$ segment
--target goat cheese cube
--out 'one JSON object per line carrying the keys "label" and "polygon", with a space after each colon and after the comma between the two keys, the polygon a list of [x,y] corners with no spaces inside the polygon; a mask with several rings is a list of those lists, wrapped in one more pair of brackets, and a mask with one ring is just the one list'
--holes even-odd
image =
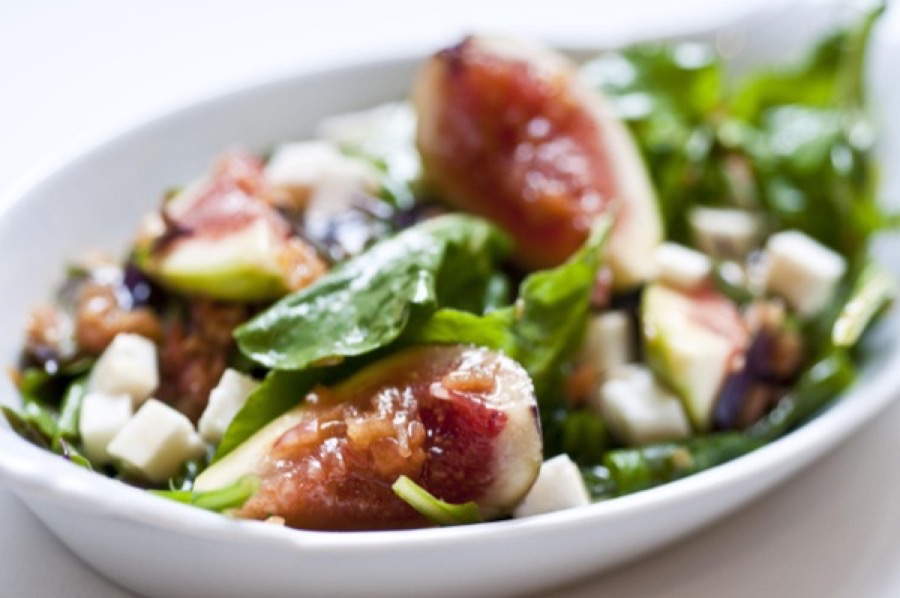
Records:
{"label": "goat cheese cube", "polygon": [[316,128],[316,136],[342,146],[348,145],[359,146],[376,139],[379,146],[387,144],[393,147],[414,147],[416,127],[416,115],[410,103],[401,101],[382,104],[374,107],[327,117],[321,120]]}
{"label": "goat cheese cube", "polygon": [[249,396],[260,384],[252,378],[244,375],[232,369],[226,369],[215,388],[211,391],[208,403],[198,423],[198,429],[202,437],[209,442],[219,442],[234,417],[246,401]]}
{"label": "goat cheese cube", "polygon": [[634,349],[632,323],[627,313],[620,311],[611,311],[592,316],[589,321],[584,340],[579,355],[579,362],[592,365],[598,374],[603,375],[612,368],[621,365],[634,361]]}
{"label": "goat cheese cube", "polygon": [[83,399],[79,419],[79,431],[85,456],[94,463],[102,465],[111,461],[107,448],[114,436],[126,425],[133,413],[133,405],[132,398],[126,394],[110,395],[98,392],[87,392]]}
{"label": "goat cheese cube", "polygon": [[562,454],[545,461],[541,466],[536,480],[526,496],[513,512],[513,516],[517,518],[526,517],[590,504],[590,496],[578,467],[568,455]]}
{"label": "goat cheese cube", "polygon": [[380,176],[374,166],[360,159],[343,154],[333,143],[321,140],[283,144],[279,146],[265,167],[264,175],[268,182],[297,199],[307,200],[324,181],[330,181],[333,187],[335,181],[339,181],[341,189],[351,189],[355,191],[376,192],[379,186]]}
{"label": "goat cheese cube", "polygon": [[134,407],[140,406],[155,390],[159,384],[156,345],[150,340],[137,334],[121,333],[116,336],[97,361],[92,371],[89,382],[89,390],[109,395],[127,394],[131,397]]}
{"label": "goat cheese cube", "polygon": [[660,384],[648,368],[640,365],[627,365],[615,369],[601,387],[599,392],[590,403],[591,407],[602,415],[613,434],[629,445],[636,445],[680,439],[690,435],[691,428],[681,402],[674,394]]}
{"label": "goat cheese cube", "polygon": [[115,436],[107,447],[109,455],[129,471],[155,483],[163,482],[178,473],[180,467],[185,461],[202,456],[205,450],[205,443],[195,431],[190,420],[178,411],[155,399],[149,399],[141,407]]}
{"label": "goat cheese cube", "polygon": [[683,290],[690,290],[698,287],[708,280],[712,271],[712,263],[709,257],[699,252],[679,244],[665,242],[656,247],[653,256],[656,265],[659,280],[670,287]]}
{"label": "goat cheese cube", "polygon": [[688,216],[688,222],[691,229],[694,244],[703,252],[716,258],[725,259],[742,259],[758,246],[763,227],[762,218],[751,212],[738,209],[697,207],[691,210]]}
{"label": "goat cheese cube", "polygon": [[792,230],[778,233],[771,236],[766,245],[766,260],[765,273],[766,289],[772,293],[782,297],[794,311],[805,317],[813,316],[826,306],[847,268],[845,258],[801,232]]}

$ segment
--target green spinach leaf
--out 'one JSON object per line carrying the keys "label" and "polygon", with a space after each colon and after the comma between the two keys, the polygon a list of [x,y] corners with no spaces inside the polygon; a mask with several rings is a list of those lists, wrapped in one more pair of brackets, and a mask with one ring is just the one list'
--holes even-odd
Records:
{"label": "green spinach leaf", "polygon": [[450,343],[473,344],[503,351],[522,365],[532,378],[538,398],[554,396],[560,374],[560,367],[576,350],[582,339],[588,317],[590,300],[603,252],[611,227],[611,221],[604,217],[596,223],[589,238],[578,252],[560,266],[530,274],[521,284],[518,297],[513,305],[481,315],[450,309],[439,309],[419,326],[411,328],[403,338],[405,344]]}
{"label": "green spinach leaf", "polygon": [[[610,220],[604,219],[596,224],[590,237],[580,251],[559,267],[532,274],[523,281],[516,304],[481,315],[453,308],[441,308],[407,324],[397,340],[371,347],[369,353],[349,359],[338,367],[311,367],[295,370],[272,370],[234,418],[216,452],[214,462],[222,458],[270,421],[301,402],[314,385],[332,383],[351,373],[366,363],[397,348],[417,344],[471,344],[503,351],[521,363],[532,377],[539,396],[559,396],[551,392],[562,363],[578,345],[587,319],[590,298],[605,242],[610,229]],[[460,252],[457,257],[468,261],[454,264],[453,268],[473,270],[472,264],[482,259],[485,267],[491,262],[484,257],[466,256],[490,242],[490,228],[484,228],[483,239],[469,233],[458,238],[469,242],[470,250]],[[457,280],[468,280],[467,286],[476,282],[469,276],[463,276]],[[452,256],[444,262],[451,273]],[[452,296],[455,289],[451,286],[446,292]]]}
{"label": "green spinach leaf", "polygon": [[441,305],[481,312],[496,262],[508,251],[508,242],[493,226],[477,218],[461,215],[448,215],[426,221],[376,245],[364,253],[347,261],[309,287],[285,298],[237,330],[234,335],[242,352],[263,366],[283,370],[301,370],[312,365],[338,362],[347,357],[365,354],[387,345],[397,339],[413,318],[427,316]]}
{"label": "green spinach leaf", "polygon": [[871,125],[865,112],[864,65],[866,49],[874,24],[886,6],[881,1],[857,23],[834,34],[817,46],[805,61],[791,68],[768,69],[749,75],[730,86],[725,84],[724,63],[712,48],[696,44],[646,45],[607,55],[585,66],[584,76],[608,96],[637,139],[656,187],[669,237],[684,244],[692,241],[687,219],[691,208],[698,205],[729,206],[764,212],[772,229],[799,229],[854,260],[863,253],[873,231],[889,226],[892,221],[877,208]]}
{"label": "green spinach leaf", "polygon": [[533,273],[523,281],[516,304],[507,309],[512,311],[511,331],[515,342],[509,352],[512,357],[520,362],[533,379],[538,397],[547,396],[559,380],[561,364],[573,355],[582,341],[590,309],[590,300],[606,242],[613,225],[609,217],[596,221],[589,238],[578,252],[559,267]]}

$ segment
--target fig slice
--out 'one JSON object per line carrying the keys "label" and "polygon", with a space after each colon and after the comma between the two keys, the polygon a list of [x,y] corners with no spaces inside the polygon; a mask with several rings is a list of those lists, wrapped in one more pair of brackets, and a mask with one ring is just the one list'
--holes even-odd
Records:
{"label": "fig slice", "polygon": [[729,377],[742,370],[749,337],[746,323],[734,303],[712,288],[702,288],[687,293],[672,289],[660,283],[653,283],[644,288],[641,306],[642,332],[646,359],[651,369],[674,390],[681,399],[695,431],[706,432],[712,427],[716,403]]}
{"label": "fig slice", "polygon": [[436,497],[450,503],[476,502],[485,519],[510,513],[532,486],[542,462],[542,442],[532,381],[520,365],[496,351],[459,346],[426,346],[407,349],[369,366],[334,387],[315,387],[300,405],[280,416],[199,476],[194,488],[201,491],[223,487],[252,472],[261,479],[260,489],[236,514],[240,517],[262,519],[277,515],[291,527],[326,530],[396,529],[430,525],[426,519],[393,493],[392,486],[403,474]]}
{"label": "fig slice", "polygon": [[616,223],[608,251],[614,286],[619,289],[636,286],[652,275],[652,249],[662,241],[662,227],[655,196],[642,159],[629,133],[600,95],[579,79],[574,64],[560,54],[543,47],[510,40],[468,36],[464,41],[433,56],[419,74],[412,96],[418,119],[417,140],[427,183],[452,206],[484,216],[504,228],[517,241],[517,257],[525,267],[542,268],[560,264],[584,242],[595,218],[613,210]]}
{"label": "fig slice", "polygon": [[308,285],[325,271],[325,266],[311,246],[293,234],[288,223],[264,198],[268,192],[260,160],[245,151],[231,151],[219,157],[212,169],[169,199],[158,214],[152,215],[145,221],[136,243],[135,262],[145,273],[167,287],[192,295],[202,295],[214,299],[238,301],[256,301],[273,299]]}

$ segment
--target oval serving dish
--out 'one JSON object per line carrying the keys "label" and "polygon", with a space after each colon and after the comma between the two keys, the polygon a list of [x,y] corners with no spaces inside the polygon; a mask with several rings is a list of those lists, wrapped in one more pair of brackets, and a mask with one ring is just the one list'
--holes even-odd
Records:
{"label": "oval serving dish", "polygon": [[[868,340],[869,351],[857,384],[827,411],[793,433],[738,460],[663,487],[586,507],[529,518],[467,527],[390,532],[324,533],[293,530],[255,522],[238,521],[173,503],[78,468],[22,440],[0,425],[0,480],[24,501],[58,538],[89,565],[118,584],[147,596],[437,596],[508,595],[546,588],[617,565],[712,522],[784,480],[832,448],[887,405],[900,385],[900,318],[891,313]],[[29,307],[49,290],[67,256],[92,245],[119,252],[125,246],[140,215],[154,206],[161,189],[200,170],[213,154],[236,141],[261,150],[278,141],[305,137],[322,117],[405,96],[421,55],[359,64],[339,69],[290,76],[210,98],[150,120],[60,162],[13,191],[0,214],[0,253],[16,258],[0,261],[0,285],[7,291],[0,319],[3,358],[12,364],[20,341],[21,324]],[[0,391],[0,403],[17,404],[16,391],[4,377]]]}

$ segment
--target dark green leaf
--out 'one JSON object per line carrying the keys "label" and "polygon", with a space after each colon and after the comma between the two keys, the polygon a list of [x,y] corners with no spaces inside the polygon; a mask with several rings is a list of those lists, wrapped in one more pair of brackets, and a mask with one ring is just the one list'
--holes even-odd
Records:
{"label": "dark green leaf", "polygon": [[274,369],[299,370],[312,365],[338,362],[347,357],[364,354],[392,343],[418,314],[427,316],[440,305],[482,311],[487,287],[497,259],[507,251],[508,244],[495,228],[481,219],[460,215],[448,215],[430,220],[377,244],[364,253],[347,261],[306,289],[285,298],[237,330],[235,336],[241,350],[257,362]]}
{"label": "dark green leaf", "polygon": [[85,357],[60,365],[50,362],[44,367],[31,366],[22,370],[17,386],[21,394],[32,400],[36,400],[47,406],[58,407],[73,379],[88,373],[95,362],[94,358]]}
{"label": "dark green leaf", "polygon": [[853,259],[863,252],[870,233],[891,224],[875,204],[875,175],[871,128],[864,115],[864,58],[873,25],[885,6],[881,1],[856,24],[825,39],[802,64],[759,71],[740,80],[731,91],[722,84],[721,64],[711,48],[677,45],[669,47],[656,44],[634,47],[586,65],[583,74],[609,97],[619,114],[627,121],[646,160],[659,197],[668,237],[683,244],[692,241],[686,217],[695,205],[722,205],[756,209],[762,206],[775,229],[797,228]]}
{"label": "dark green leaf", "polygon": [[594,412],[586,409],[567,410],[564,417],[560,423],[560,444],[562,451],[568,455],[577,463],[584,466],[601,462],[609,443],[606,427],[602,418]]}
{"label": "dark green leaf", "polygon": [[436,277],[436,288],[439,307],[447,307],[481,314],[490,307],[489,301],[496,301],[498,294],[502,293],[502,275],[497,272],[498,262],[508,254],[511,246],[509,240],[499,230],[479,219],[460,215],[450,215],[437,218],[420,225],[425,233],[430,235],[446,246]]}
{"label": "dark green leaf", "polygon": [[590,236],[581,249],[563,264],[555,268],[533,273],[523,281],[516,304],[511,307],[513,345],[507,352],[521,364],[532,377],[539,398],[546,394],[562,363],[573,355],[581,343],[589,314],[590,301],[611,224],[607,217],[596,222]]}
{"label": "dark green leaf", "polygon": [[36,367],[29,367],[22,370],[18,385],[20,392],[35,397],[40,396],[44,388],[52,378],[51,374],[47,372],[44,368]]}
{"label": "dark green leaf", "polygon": [[790,68],[767,69],[753,74],[745,79],[734,94],[731,112],[735,117],[757,123],[770,108],[783,105],[798,104],[813,107],[838,106],[845,109],[862,108],[865,99],[863,75],[866,50],[873,26],[886,8],[885,2],[878,2],[861,20],[848,29],[836,32],[822,41],[800,65]]}
{"label": "dark green leaf", "polygon": [[726,173],[717,166],[716,128],[724,99],[723,76],[721,61],[712,47],[695,43],[669,44],[652,43],[629,48],[619,53],[610,53],[586,64],[581,72],[588,82],[604,92],[616,111],[630,126],[653,179],[668,237],[684,243],[688,238],[686,220],[688,209],[692,204],[715,202],[727,186]]}
{"label": "dark green leaf", "polygon": [[4,405],[0,405],[0,410],[14,432],[29,442],[45,449],[50,447],[50,438],[36,425],[32,421],[15,410]]}
{"label": "dark green leaf", "polygon": [[845,351],[836,349],[831,351],[808,369],[790,392],[779,400],[774,409],[746,431],[748,436],[766,441],[774,440],[819,411],[852,383],[855,377],[855,367]]}
{"label": "dark green leaf", "polygon": [[48,439],[52,439],[58,435],[58,426],[56,420],[56,414],[51,410],[43,405],[39,402],[25,397],[20,415],[27,421],[36,427],[40,431],[42,435]]}
{"label": "dark green leaf", "polygon": [[744,147],[753,163],[759,185],[759,198],[775,228],[800,230],[843,254],[853,261],[865,251],[869,237],[886,223],[876,204],[872,136],[868,125],[862,116],[834,110],[793,105],[770,109],[761,125]]}
{"label": "dark green leaf", "polygon": [[404,340],[408,344],[471,344],[496,350],[513,351],[515,341],[511,328],[513,321],[513,311],[509,309],[497,310],[482,316],[467,312],[446,308],[437,311],[421,325],[410,329],[409,334]]}
{"label": "dark green leaf", "polygon": [[722,433],[712,435],[695,437],[681,442],[661,443],[635,448],[614,450],[607,453],[604,458],[604,465],[607,469],[619,495],[628,494],[682,478],[726,462],[759,448],[765,442],[739,433]]}
{"label": "dark green leaf", "polygon": [[674,44],[650,43],[629,48],[620,53],[609,53],[585,64],[581,72],[588,82],[608,94],[619,114],[628,121],[645,121],[649,119],[662,119],[658,126],[660,131],[669,126],[676,128],[687,123],[695,123],[704,119],[708,113],[716,108],[721,98],[723,77],[720,60],[714,49],[704,44],[687,42]]}
{"label": "dark green leaf", "polygon": [[0,406],[0,409],[14,431],[24,439],[42,448],[49,450],[86,469],[93,470],[93,466],[60,432],[55,420],[55,415],[36,402],[25,403],[20,413],[6,406]]}
{"label": "dark green leaf", "polygon": [[612,479],[609,469],[601,465],[594,465],[587,467],[582,467],[581,472],[592,501],[598,501],[607,500],[615,497],[618,493],[615,483]]}
{"label": "dark green leaf", "polygon": [[587,322],[590,300],[603,250],[610,228],[609,219],[602,219],[597,222],[590,236],[581,249],[563,264],[555,268],[533,273],[523,281],[515,304],[480,316],[475,314],[449,309],[438,310],[419,325],[411,328],[403,339],[404,344],[450,343],[472,344],[503,351],[522,365],[532,378],[539,398],[547,395],[564,361],[569,358],[579,345]]}
{"label": "dark green leaf", "polygon": [[[598,222],[584,247],[564,264],[556,268],[531,275],[523,282],[519,299],[515,305],[480,316],[469,312],[447,308],[439,310],[409,326],[397,346],[415,344],[471,344],[504,351],[524,366],[542,394],[550,389],[562,362],[570,356],[580,341],[588,314],[590,298],[602,252],[609,230],[609,220]],[[214,461],[219,460],[274,418],[301,402],[315,384],[331,381],[354,369],[355,363],[348,363],[346,368],[325,368],[290,371],[273,370],[233,420],[217,450]],[[472,251],[484,246],[488,240],[473,242]]]}
{"label": "dark green leaf", "polygon": [[512,292],[511,283],[508,276],[502,272],[497,271],[492,274],[487,284],[484,302],[484,312],[488,312],[503,308],[510,303],[512,296]]}

